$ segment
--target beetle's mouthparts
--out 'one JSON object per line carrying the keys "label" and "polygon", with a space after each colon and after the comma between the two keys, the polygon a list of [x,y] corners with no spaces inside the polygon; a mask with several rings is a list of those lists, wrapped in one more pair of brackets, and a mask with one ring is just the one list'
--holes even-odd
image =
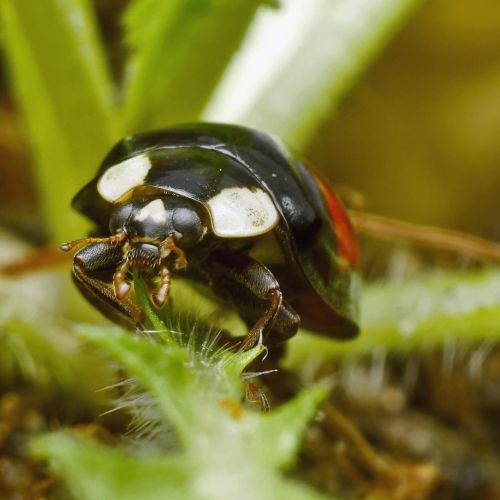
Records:
{"label": "beetle's mouthparts", "polygon": [[161,260],[160,253],[160,249],[156,245],[145,243],[132,245],[126,255],[126,259],[131,263],[131,265],[143,271],[155,271]]}
{"label": "beetle's mouthparts", "polygon": [[[123,248],[124,254],[124,258],[122,262],[115,271],[113,278],[113,286],[115,295],[117,299],[122,301],[126,299],[130,292],[131,288],[130,282],[127,276],[130,268],[134,267],[144,272],[148,275],[150,288],[151,299],[154,305],[158,308],[162,308],[165,304],[168,298],[171,279],[171,273],[170,269],[172,265],[174,269],[183,269],[188,265],[184,251],[177,246],[173,237],[169,237],[158,246],[148,243],[125,244]],[[152,277],[159,277],[159,283],[154,287],[151,286]],[[173,254],[174,259],[170,258]]]}
{"label": "beetle's mouthparts", "polygon": [[175,270],[183,269],[187,267],[187,261],[185,253],[181,248],[176,245],[175,240],[172,236],[168,236],[164,241],[161,246],[160,250],[162,254],[167,256],[171,253],[174,253],[176,257],[174,267]]}

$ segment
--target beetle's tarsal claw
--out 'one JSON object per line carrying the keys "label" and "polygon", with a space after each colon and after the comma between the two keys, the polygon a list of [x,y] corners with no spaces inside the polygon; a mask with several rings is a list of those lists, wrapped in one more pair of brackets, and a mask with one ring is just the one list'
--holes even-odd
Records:
{"label": "beetle's tarsal claw", "polygon": [[186,268],[187,266],[187,262],[185,258],[183,260],[179,259],[176,260],[175,265],[175,270],[181,270]]}
{"label": "beetle's tarsal claw", "polygon": [[162,266],[160,273],[160,283],[157,289],[152,293],[151,298],[154,305],[156,307],[159,309],[163,307],[168,299],[168,295],[170,286],[171,276],[170,271],[167,266]]}
{"label": "beetle's tarsal claw", "polygon": [[246,383],[245,391],[247,400],[252,403],[260,403],[261,411],[263,412],[267,412],[270,410],[270,406],[269,401],[267,397],[260,387],[254,383],[250,382]]}
{"label": "beetle's tarsal claw", "polygon": [[114,293],[118,300],[125,300],[128,295],[130,291],[131,287],[130,283],[126,279],[127,274],[130,264],[128,260],[125,260],[118,268],[115,273],[113,277],[113,281]]}
{"label": "beetle's tarsal claw", "polygon": [[119,279],[114,278],[116,279],[113,280],[114,290],[115,296],[120,300],[125,300],[129,293],[131,288],[131,285],[126,281]]}

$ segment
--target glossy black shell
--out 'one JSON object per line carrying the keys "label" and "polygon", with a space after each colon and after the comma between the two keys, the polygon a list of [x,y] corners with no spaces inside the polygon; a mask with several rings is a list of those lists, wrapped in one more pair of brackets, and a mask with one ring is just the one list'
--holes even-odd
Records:
{"label": "glossy black shell", "polygon": [[[173,193],[204,203],[226,187],[240,186],[261,188],[269,194],[281,216],[282,221],[275,231],[288,259],[298,265],[304,281],[310,284],[310,292],[304,291],[292,301],[292,305],[304,319],[304,323],[321,332],[338,337],[351,337],[357,333],[359,278],[354,260],[341,255],[339,251],[347,238],[351,248],[355,243],[350,232],[338,232],[339,220],[329,207],[333,193],[322,190],[317,177],[300,162],[278,141],[266,134],[239,126],[205,123],[197,123],[178,126],[154,132],[129,136],[118,143],[109,153],[98,170],[97,176],[77,194],[73,201],[74,207],[97,223],[103,229],[107,229],[113,205],[101,197],[97,189],[98,180],[110,167],[139,154],[146,154],[151,161],[152,167],[139,191],[149,189]],[[133,199],[133,191],[126,196]]]}

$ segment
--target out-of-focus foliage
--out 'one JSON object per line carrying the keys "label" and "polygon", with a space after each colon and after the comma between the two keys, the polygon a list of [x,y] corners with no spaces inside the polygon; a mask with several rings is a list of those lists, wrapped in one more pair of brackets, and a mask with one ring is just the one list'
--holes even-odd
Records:
{"label": "out-of-focus foliage", "polygon": [[265,12],[258,18],[239,56],[233,61],[229,70],[205,116],[209,119],[240,122],[277,135],[299,150],[307,146],[312,136],[357,80],[359,76],[410,14],[421,2],[417,0],[299,0],[283,2],[283,12]]}
{"label": "out-of-focus foliage", "polygon": [[[59,315],[65,314],[67,319],[91,321],[93,316],[88,314],[90,308],[73,310],[76,295],[73,291],[67,292],[70,284],[61,280],[63,274],[59,271],[43,270],[37,273],[31,273],[18,279],[0,275],[0,378],[2,390],[12,390],[19,386],[29,387],[44,401],[61,398],[59,410],[63,412],[77,410],[87,415],[96,413],[101,398],[96,392],[106,380],[111,381],[114,373],[103,363],[95,364],[95,351],[84,348],[74,333],[68,334],[68,324],[64,324]],[[14,256],[23,256],[28,250],[28,246],[0,232],[0,246],[2,250],[0,257],[0,266]]]}
{"label": "out-of-focus foliage", "polygon": [[32,2],[28,0],[5,0],[0,3],[3,37],[11,74],[12,86],[22,113],[32,148],[32,154],[36,168],[36,178],[45,218],[54,238],[71,238],[80,236],[87,226],[74,212],[68,209],[72,196],[88,180],[89,172],[94,169],[109,146],[117,138],[112,116],[112,94],[103,52],[97,32],[92,9],[86,0]]}
{"label": "out-of-focus foliage", "polygon": [[202,3],[198,0],[176,0],[165,2],[154,0],[137,0],[131,2],[125,15],[126,41],[131,53],[128,63],[123,100],[123,129],[128,132],[142,131],[146,128],[158,128],[177,123],[196,120],[201,116],[203,109],[228,62],[238,47],[259,5],[257,0],[220,0]]}
{"label": "out-of-focus foliage", "polygon": [[322,357],[327,358],[362,356],[380,349],[399,354],[442,347],[449,341],[463,341],[471,346],[485,341],[494,342],[500,338],[500,272],[494,268],[480,271],[438,273],[396,284],[383,283],[365,286],[362,302],[362,333],[356,340],[342,343],[334,342],[310,335],[299,338],[291,346],[289,362],[297,367],[308,357]]}
{"label": "out-of-focus foliage", "polygon": [[500,126],[500,101],[498,89],[500,85],[500,3],[495,0],[434,0],[425,2],[364,75],[325,126],[318,131],[308,149],[307,156],[335,182],[346,184],[359,190],[365,197],[370,211],[412,222],[455,228],[500,241],[500,222],[498,206],[498,193],[500,189],[500,142],[497,137]]}

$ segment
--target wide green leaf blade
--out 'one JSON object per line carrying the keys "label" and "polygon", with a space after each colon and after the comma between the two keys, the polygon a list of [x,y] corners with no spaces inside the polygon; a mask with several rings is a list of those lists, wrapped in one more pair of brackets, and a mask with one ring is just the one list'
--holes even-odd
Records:
{"label": "wide green leaf blade", "polygon": [[277,135],[299,150],[303,148],[317,128],[331,113],[353,84],[421,0],[284,0],[282,10],[263,12],[256,19],[245,41],[239,54],[233,62],[204,113],[205,119],[243,123]]}
{"label": "wide green leaf blade", "polygon": [[112,99],[111,88],[93,15],[87,0],[67,0],[63,2],[56,0],[33,1],[29,0],[3,0],[0,4],[4,45],[14,91],[25,122],[32,153],[42,206],[49,235],[57,241],[81,236],[85,223],[69,208],[72,196],[90,179],[103,155],[116,137],[112,115]]}
{"label": "wide green leaf blade", "polygon": [[210,1],[190,0],[136,0],[131,2],[125,15],[126,41],[131,51],[124,93],[123,116],[126,129],[131,132],[160,127],[174,123],[197,120],[229,60],[238,47],[244,34],[260,3],[258,0],[214,0]]}

